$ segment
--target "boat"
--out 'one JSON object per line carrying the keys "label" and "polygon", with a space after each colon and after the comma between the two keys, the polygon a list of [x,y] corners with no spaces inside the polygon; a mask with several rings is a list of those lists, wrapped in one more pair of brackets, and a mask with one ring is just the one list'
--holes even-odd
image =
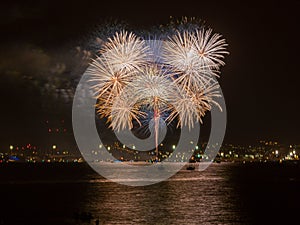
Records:
{"label": "boat", "polygon": [[186,170],[195,170],[195,166],[193,165],[188,165],[186,168]]}

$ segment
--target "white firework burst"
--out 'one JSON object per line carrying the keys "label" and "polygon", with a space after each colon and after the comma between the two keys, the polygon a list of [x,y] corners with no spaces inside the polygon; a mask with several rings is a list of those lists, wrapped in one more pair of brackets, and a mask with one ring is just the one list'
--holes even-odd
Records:
{"label": "white firework burst", "polygon": [[[152,66],[145,66],[142,72],[137,73],[127,86],[123,88],[119,95],[110,100],[104,105],[98,105],[98,112],[106,116],[111,124],[112,129],[117,130],[122,130],[126,128],[132,129],[133,125],[131,121],[136,120],[140,125],[140,119],[144,118],[146,114],[141,108],[152,111],[156,118],[160,118],[162,113],[169,109],[169,103],[176,93],[174,83],[168,78],[168,74],[157,66],[153,64]],[[103,102],[109,99],[104,96]]]}
{"label": "white firework burst", "polygon": [[218,74],[220,67],[224,65],[224,55],[229,53],[225,50],[227,45],[221,35],[212,33],[212,29],[202,29],[178,31],[166,41],[144,41],[132,33],[125,31],[117,33],[105,43],[100,51],[100,56],[93,60],[89,69],[90,81],[95,83],[92,88],[97,92],[97,109],[100,116],[108,118],[111,128],[115,130],[132,129],[134,120],[140,124],[140,120],[151,114],[155,122],[156,130],[160,120],[171,122],[177,117],[179,126],[187,126],[191,129],[197,121],[202,122],[202,118],[206,112],[211,110],[212,105],[216,105],[220,108],[215,98],[220,97],[219,86],[215,79]]}
{"label": "white firework burst", "polygon": [[139,109],[139,105],[135,103],[129,95],[131,93],[123,91],[119,96],[115,98],[113,103],[110,115],[107,117],[109,122],[110,122],[110,126],[113,130],[118,131],[128,129],[132,129],[133,127],[133,120],[137,121],[140,125],[140,118],[142,118],[146,115]]}
{"label": "white firework burst", "polygon": [[224,56],[224,55],[229,53],[226,50],[226,48],[227,44],[220,34],[214,33],[213,35],[212,30],[213,29],[204,30],[206,29],[202,29],[200,30],[196,30],[195,37],[194,47],[199,57],[198,60],[200,64],[206,66],[210,68],[219,69],[219,66],[221,66],[225,65],[224,60],[223,62]]}
{"label": "white firework burst", "polygon": [[196,53],[194,48],[194,36],[191,32],[187,31],[185,31],[181,33],[177,31],[177,34],[171,37],[169,37],[169,40],[164,43],[163,50],[163,55],[165,63],[170,65],[179,71],[190,71],[196,68],[198,63],[196,58],[195,57]]}
{"label": "white firework burst", "polygon": [[108,38],[108,41],[105,43],[100,51],[101,54],[105,56],[107,60],[109,60],[114,70],[119,71],[129,71],[138,70],[140,71],[142,67],[146,64],[147,58],[147,53],[149,50],[148,46],[144,43],[146,42],[131,32],[129,33],[126,31],[122,31],[115,34],[112,38]]}
{"label": "white firework burst", "polygon": [[220,65],[224,65],[223,58],[223,54],[228,54],[225,50],[226,44],[224,39],[220,39],[221,35],[217,34],[213,34],[211,29],[206,30],[200,29],[202,30],[177,32],[177,34],[171,37],[165,44],[163,50],[163,55],[166,63],[173,67],[177,73],[176,79],[174,81],[182,87],[190,87],[191,85],[202,86],[211,80],[214,76],[218,76],[218,70]]}
{"label": "white firework burst", "polygon": [[173,109],[170,114],[169,118],[170,122],[176,118],[178,119],[177,127],[184,126],[188,126],[189,129],[194,127],[194,123],[198,121],[202,123],[202,118],[206,112],[211,110],[212,104],[216,105],[221,109],[220,105],[213,99],[221,96],[218,90],[219,86],[217,82],[209,82],[203,87],[193,86],[183,90],[179,91],[180,95],[175,96],[174,100],[172,102]]}
{"label": "white firework burst", "polygon": [[116,97],[120,94],[122,90],[127,84],[131,82],[135,75],[133,72],[126,71],[114,70],[112,65],[110,63],[111,61],[104,56],[95,58],[91,64],[91,65],[87,71],[90,77],[89,81],[95,83],[92,87],[98,100],[97,105],[98,112],[101,116],[105,117],[109,116],[111,112],[111,108]]}
{"label": "white firework burst", "polygon": [[160,112],[164,112],[167,108],[168,104],[174,97],[177,93],[173,82],[169,77],[169,71],[162,69],[159,65],[153,64],[150,66],[146,66],[143,71],[138,74],[132,82],[128,86],[132,96],[133,100],[137,101],[141,105],[147,105],[149,109],[154,109]]}

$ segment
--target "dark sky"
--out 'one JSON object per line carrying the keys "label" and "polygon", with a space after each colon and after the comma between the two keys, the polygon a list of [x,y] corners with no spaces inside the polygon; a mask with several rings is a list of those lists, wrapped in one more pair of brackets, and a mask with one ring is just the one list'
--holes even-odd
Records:
{"label": "dark sky", "polygon": [[[299,46],[300,0],[289,0],[278,3],[271,1],[210,1],[164,1],[125,1],[121,4],[117,1],[53,1],[9,1],[1,4],[1,48],[5,50],[0,54],[1,102],[1,136],[6,140],[16,140],[18,135],[29,137],[27,133],[37,134],[34,130],[48,115],[39,111],[41,101],[46,101],[35,97],[37,93],[33,89],[28,90],[26,82],[19,73],[7,75],[6,64],[11,64],[21,71],[44,71],[43,67],[49,65],[49,60],[48,54],[58,51],[78,40],[83,40],[94,25],[99,24],[102,19],[109,17],[127,21],[131,25],[138,28],[167,23],[170,17],[194,16],[202,19],[217,32],[222,34],[229,44],[230,55],[226,59],[226,65],[223,69],[219,81],[223,90],[227,106],[228,118],[228,123],[225,141],[240,143],[252,143],[260,139],[273,139],[286,143],[300,143],[299,129],[300,125],[299,113],[300,109],[299,98]],[[35,55],[25,53],[28,46],[41,50]],[[36,62],[30,66],[32,57]],[[56,117],[62,116],[57,112]]]}

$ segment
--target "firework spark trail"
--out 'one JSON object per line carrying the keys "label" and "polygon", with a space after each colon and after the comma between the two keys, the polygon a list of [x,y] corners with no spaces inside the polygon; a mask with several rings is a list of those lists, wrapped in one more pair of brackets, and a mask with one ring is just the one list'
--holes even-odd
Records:
{"label": "firework spark trail", "polygon": [[111,123],[110,126],[113,130],[118,131],[126,129],[132,129],[133,127],[133,120],[138,122],[139,125],[141,125],[140,119],[145,117],[145,113],[141,111],[139,105],[134,101],[128,93],[124,91],[124,92],[117,97],[116,97],[112,107],[111,113],[108,117],[108,121],[112,122]]}
{"label": "firework spark trail", "polygon": [[193,67],[198,63],[195,59],[195,54],[193,47],[194,41],[194,37],[190,32],[186,31],[185,30],[182,34],[179,32],[175,35],[171,37],[170,36],[168,41],[164,43],[163,50],[163,56],[165,60],[166,63],[171,65],[173,67],[181,71],[187,71]]}
{"label": "firework spark trail", "polygon": [[[147,105],[155,111],[155,119],[162,112],[167,110],[174,109],[168,118],[172,120],[178,116],[180,124],[192,127],[194,119],[200,121],[205,111],[210,110],[210,103],[218,104],[212,98],[217,97],[215,85],[211,85],[212,77],[216,75],[214,71],[225,63],[221,60],[226,53],[225,48],[226,44],[219,34],[212,34],[212,29],[206,30],[202,29],[195,32],[187,31],[179,32],[167,41],[163,48],[164,63],[171,65],[176,70],[164,72],[153,62],[149,64],[147,53],[151,52],[145,42],[134,35],[125,31],[116,34],[113,38],[109,38],[108,41],[100,51],[102,55],[93,61],[90,73],[92,77],[91,81],[96,81],[97,83],[94,87],[98,93],[98,112],[103,116],[111,119],[115,118],[122,125],[118,126],[114,121],[112,127],[118,129],[126,128],[125,123],[132,129],[132,124],[124,121],[127,119],[137,118],[137,111],[131,116],[124,116],[123,121],[118,113],[114,116],[110,116],[112,106],[122,109],[125,106],[119,107],[114,103],[115,99],[121,92],[125,86],[129,85],[132,93],[130,97],[133,102],[140,101],[134,105],[136,111],[142,104]],[[170,81],[166,77],[172,78],[178,89],[168,88]],[[171,107],[166,103],[174,102],[172,99],[176,99],[175,104],[179,107]],[[197,92],[202,93],[200,98]],[[178,101],[183,103],[179,106]],[[180,95],[176,94],[178,91]],[[133,107],[129,104],[126,105]]]}
{"label": "firework spark trail", "polygon": [[178,89],[178,93],[181,95],[176,95],[171,103],[173,109],[169,111],[171,112],[168,119],[170,121],[175,120],[173,119],[178,118],[177,127],[185,126],[189,126],[189,129],[194,127],[195,120],[202,123],[202,118],[206,112],[211,110],[212,104],[214,104],[221,109],[218,103],[213,99],[217,97],[221,97],[218,90],[219,86],[216,82],[210,82],[205,85],[205,88],[200,88],[196,86],[193,86],[183,90]]}
{"label": "firework spark trail", "polygon": [[112,106],[115,99],[120,93],[125,86],[130,83],[134,76],[133,72],[123,71],[115,71],[109,61],[105,56],[101,56],[96,58],[91,65],[88,71],[91,77],[89,81],[97,83],[91,87],[97,94],[95,94],[99,100],[97,106],[98,111],[102,116],[107,117],[110,115]]}
{"label": "firework spark trail", "polygon": [[139,38],[134,34],[123,31],[119,33],[117,32],[113,38],[109,38],[100,51],[100,54],[104,55],[109,62],[112,66],[114,70],[121,71],[131,71],[136,70],[141,71],[146,62],[147,58],[147,52],[149,51],[149,47],[145,43],[145,41]]}
{"label": "firework spark trail", "polygon": [[219,85],[215,79],[218,75],[220,67],[224,65],[224,55],[228,54],[225,41],[219,34],[213,34],[211,29],[198,28],[178,31],[166,41],[146,41],[139,38],[134,34],[124,31],[117,33],[105,43],[99,51],[100,55],[92,62],[89,70],[91,81],[96,83],[93,87],[97,93],[97,108],[100,116],[107,117],[111,128],[117,131],[133,128],[133,121],[137,121],[140,126],[142,121],[151,114],[154,125],[156,153],[158,154],[158,138],[159,126],[162,120],[169,123],[178,118],[177,127],[187,126],[192,129],[196,121],[202,122],[202,118],[211,108],[213,104],[221,108],[214,99],[220,96],[218,89]]}
{"label": "firework spark trail", "polygon": [[118,71],[114,70],[108,59],[104,56],[101,57],[97,57],[97,59],[92,61],[91,68],[90,66],[89,71],[88,71],[92,78],[89,80],[98,82],[92,88],[96,90],[98,94],[97,96],[98,98],[105,94],[105,93],[109,91],[113,93],[114,94],[119,94],[125,85],[126,86],[132,79],[132,74],[128,72],[122,71]]}
{"label": "firework spark trail", "polygon": [[[134,78],[136,74],[146,62],[148,48],[145,44],[144,41],[138,38],[132,33],[123,31],[119,33],[116,33],[113,38],[109,38],[100,51],[101,55],[95,59],[94,59],[88,72],[91,77],[90,81],[97,83],[92,87],[97,93],[98,102],[97,106],[98,112],[102,117],[108,117],[109,121],[113,118],[119,118],[114,116],[111,116],[112,110],[116,97],[118,97],[124,87],[130,83]],[[115,121],[111,127],[119,129],[122,127],[124,128],[124,124],[117,127]],[[129,122],[127,125],[132,128]],[[130,116],[124,118],[131,118]]]}
{"label": "firework spark trail", "polygon": [[161,111],[165,111],[164,107],[173,97],[176,94],[174,85],[169,78],[169,74],[168,70],[161,69],[159,65],[153,64],[153,65],[145,67],[143,71],[138,74],[133,81],[129,84],[128,88],[132,93],[132,97],[138,99],[143,100],[142,104],[148,104],[150,108],[154,108],[155,104]]}
{"label": "firework spark trail", "polygon": [[221,35],[217,34],[212,34],[212,29],[205,30],[201,28],[201,30],[178,32],[167,41],[163,47],[163,53],[166,63],[170,64],[177,71],[178,77],[175,82],[183,87],[190,87],[190,85],[195,84],[198,86],[202,86],[218,74],[219,67],[225,63],[221,60],[225,57],[223,55],[229,53],[224,49],[227,45],[224,39],[221,39]]}
{"label": "firework spark trail", "polygon": [[[152,121],[154,124],[154,130],[153,128],[155,139],[156,153],[158,156],[158,150],[159,126],[163,117],[163,115],[169,108],[169,103],[176,93],[174,85],[168,77],[166,70],[162,70],[159,65],[154,64],[151,66],[145,66],[144,70],[138,74],[132,82],[128,86],[124,88],[123,92],[120,94],[120,98],[122,98],[129,103],[124,104],[129,106],[133,103],[136,108],[140,109],[139,112],[143,111],[150,112],[153,116]],[[119,116],[117,119],[119,124],[128,124],[128,116]],[[143,119],[147,113],[139,114],[135,113],[136,117],[134,118],[140,125],[140,119]],[[112,118],[112,124],[114,124],[114,118]],[[116,102],[116,106],[120,103]],[[122,96],[126,96],[125,98]]]}
{"label": "firework spark trail", "polygon": [[168,41],[164,43],[163,50],[163,56],[165,63],[171,66],[177,75],[175,80],[174,78],[175,83],[183,87],[190,87],[191,84],[195,84],[198,86],[202,85],[207,82],[207,80],[211,78],[211,70],[205,65],[201,65],[194,45],[195,41],[194,34],[188,31],[182,32],[184,33],[177,32],[177,34],[171,37],[170,36]]}
{"label": "firework spark trail", "polygon": [[200,29],[202,30],[196,30],[195,39],[195,46],[194,46],[199,57],[200,57],[199,61],[202,65],[207,66],[211,68],[214,68],[219,69],[219,66],[221,66],[225,65],[224,60],[223,62],[224,56],[224,54],[229,54],[226,50],[227,43],[226,45],[225,39],[221,39],[222,36],[219,34],[212,34],[212,29],[207,29],[209,30]]}
{"label": "firework spark trail", "polygon": [[139,73],[135,80],[128,85],[129,89],[132,93],[133,101],[137,101],[140,107],[146,107],[146,109],[153,112],[154,132],[155,136],[156,156],[158,158],[158,145],[159,125],[164,113],[170,109],[169,103],[174,97],[177,93],[175,87],[169,78],[168,80],[169,72],[166,70],[161,69],[159,65],[154,64],[151,66],[146,66],[143,72]]}

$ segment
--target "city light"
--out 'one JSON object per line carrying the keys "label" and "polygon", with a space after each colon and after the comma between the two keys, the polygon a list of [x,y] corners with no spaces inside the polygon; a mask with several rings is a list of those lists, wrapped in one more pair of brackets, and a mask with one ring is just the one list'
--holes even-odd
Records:
{"label": "city light", "polygon": [[[279,162],[291,160],[295,161],[299,161],[298,150],[300,149],[300,145],[291,145],[293,149],[290,149],[290,144],[286,145],[282,145],[278,141],[276,145],[273,141],[260,141],[258,145],[253,144],[250,149],[249,145],[244,146],[231,144],[223,144],[219,153],[218,156],[221,161],[228,162],[240,162],[238,161],[247,162],[262,162],[273,161]],[[68,150],[60,144],[51,144],[50,151],[45,147],[37,146],[34,144],[17,145],[12,142],[8,147],[9,151],[0,158],[3,162],[13,162],[9,158],[14,156],[18,156],[18,162],[72,162],[78,158],[74,156],[72,152]],[[150,152],[144,153],[137,151],[136,146],[132,144],[130,148],[125,145],[126,144],[116,142],[112,145],[108,146],[101,144],[97,145],[101,149],[105,148],[109,153],[115,155],[119,161],[122,156],[124,162],[125,161],[136,160],[149,162],[155,153],[156,152]],[[188,160],[186,156],[180,152],[176,153],[175,151],[177,146],[176,144],[160,144],[159,160],[166,158],[171,154],[170,149],[171,149],[177,162]],[[209,150],[205,142],[194,147],[195,151],[193,157],[199,161],[199,162],[207,157],[206,151]],[[93,150],[91,154],[96,155],[101,154],[101,151]]]}

